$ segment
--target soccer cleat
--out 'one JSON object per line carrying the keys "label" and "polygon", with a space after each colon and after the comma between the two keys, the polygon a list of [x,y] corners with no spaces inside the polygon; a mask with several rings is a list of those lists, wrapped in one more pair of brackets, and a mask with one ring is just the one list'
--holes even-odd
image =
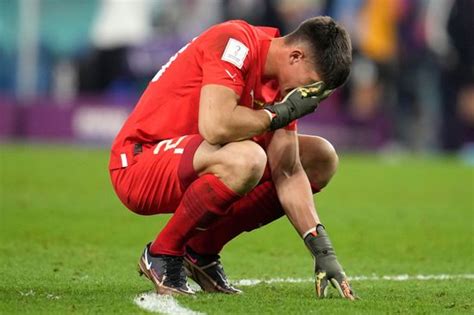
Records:
{"label": "soccer cleat", "polygon": [[140,275],[145,275],[148,279],[152,281],[158,294],[168,295],[183,294],[194,294],[194,292],[188,285],[186,278],[186,273],[183,264],[183,257],[179,256],[161,255],[152,256],[149,251],[150,243],[146,245],[143,253],[140,258],[138,265],[138,271]]}
{"label": "soccer cleat", "polygon": [[201,255],[194,252],[191,248],[187,247],[185,256],[184,257],[184,265],[187,275],[199,285],[203,291],[216,293],[237,294],[242,292],[242,291],[232,286],[228,281],[221,263],[219,255]]}

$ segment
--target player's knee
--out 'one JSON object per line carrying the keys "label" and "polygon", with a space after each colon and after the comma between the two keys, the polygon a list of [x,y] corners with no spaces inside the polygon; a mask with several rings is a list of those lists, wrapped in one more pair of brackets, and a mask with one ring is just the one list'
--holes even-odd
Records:
{"label": "player's knee", "polygon": [[337,154],[331,144],[331,150],[328,149],[323,157],[320,168],[315,172],[319,174],[314,174],[315,178],[315,186],[321,189],[328,185],[328,184],[336,172],[338,167],[339,159]]}
{"label": "player's knee", "polygon": [[198,151],[198,156],[194,158],[194,163],[195,169],[199,174],[211,173],[217,176],[229,187],[238,193],[243,194],[251,190],[259,181],[263,175],[267,161],[267,157],[265,152],[259,145],[252,141],[231,142],[221,147],[215,147],[210,145],[206,148],[202,148],[201,152]]}
{"label": "player's knee", "polygon": [[235,152],[232,157],[229,161],[229,170],[231,170],[234,176],[240,178],[244,182],[258,182],[262,176],[267,162],[267,157],[265,151],[258,145],[252,141],[244,141],[239,143],[239,145],[235,147]]}
{"label": "player's knee", "polygon": [[267,159],[265,151],[257,144],[252,141],[241,141],[227,144],[224,148],[226,154],[222,157],[219,172],[221,179],[236,191],[240,193],[245,193],[251,190],[259,181],[263,174]]}
{"label": "player's knee", "polygon": [[321,138],[319,145],[320,146],[319,153],[318,161],[327,171],[327,176],[332,177],[336,171],[339,163],[339,158],[337,153],[335,149],[331,143],[325,139]]}
{"label": "player's knee", "polygon": [[305,150],[306,153],[310,155],[310,157],[305,157],[306,165],[303,165],[309,179],[313,186],[321,189],[327,186],[334,174],[336,173],[339,162],[339,158],[336,151],[330,142],[323,138],[319,137],[315,137],[312,142],[312,150]]}

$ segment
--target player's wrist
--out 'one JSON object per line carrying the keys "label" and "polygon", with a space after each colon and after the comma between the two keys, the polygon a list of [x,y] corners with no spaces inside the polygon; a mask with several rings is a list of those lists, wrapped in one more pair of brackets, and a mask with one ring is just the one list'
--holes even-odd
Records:
{"label": "player's wrist", "polygon": [[270,124],[270,126],[273,120],[275,116],[276,118],[276,116],[275,112],[271,110],[271,109],[266,107],[262,110],[268,115]]}
{"label": "player's wrist", "polygon": [[270,123],[269,128],[272,131],[286,126],[287,124],[284,120],[277,108],[275,108],[275,105],[266,105],[263,110],[265,111],[270,119]]}

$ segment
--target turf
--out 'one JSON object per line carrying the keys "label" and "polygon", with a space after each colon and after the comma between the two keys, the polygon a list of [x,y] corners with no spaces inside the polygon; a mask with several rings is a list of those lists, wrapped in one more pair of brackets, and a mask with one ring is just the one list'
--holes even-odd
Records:
{"label": "turf", "polygon": [[[135,296],[152,288],[150,283],[138,277],[135,268],[142,247],[164,226],[167,216],[141,217],[128,212],[115,197],[109,182],[107,170],[108,155],[106,150],[50,145],[2,144],[0,152],[0,314],[41,313],[147,313],[132,303]],[[403,157],[387,160],[376,156],[342,155],[340,169],[330,186],[316,197],[317,208],[331,236],[339,257],[349,275],[444,274],[474,274],[474,168],[463,164],[453,157],[422,158],[418,157]],[[246,294],[239,296],[212,295],[200,293],[193,297],[178,297],[179,303],[187,308],[209,314],[296,313],[474,313],[474,280],[461,279],[449,281],[354,281],[353,285],[362,299],[353,303],[334,298],[315,300],[312,282],[260,284],[243,288]],[[312,261],[295,232],[284,218],[266,227],[239,237],[224,249],[222,260],[231,279],[308,278],[312,276]]]}

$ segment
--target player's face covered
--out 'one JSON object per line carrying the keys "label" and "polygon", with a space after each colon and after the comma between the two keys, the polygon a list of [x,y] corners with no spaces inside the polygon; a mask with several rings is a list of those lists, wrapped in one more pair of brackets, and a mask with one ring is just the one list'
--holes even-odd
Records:
{"label": "player's face covered", "polygon": [[279,83],[281,88],[281,93],[283,96],[285,95],[295,88],[311,84],[322,80],[317,72],[316,72],[314,63],[303,51],[299,49],[295,49],[288,54],[287,62],[283,63],[280,73]]}

